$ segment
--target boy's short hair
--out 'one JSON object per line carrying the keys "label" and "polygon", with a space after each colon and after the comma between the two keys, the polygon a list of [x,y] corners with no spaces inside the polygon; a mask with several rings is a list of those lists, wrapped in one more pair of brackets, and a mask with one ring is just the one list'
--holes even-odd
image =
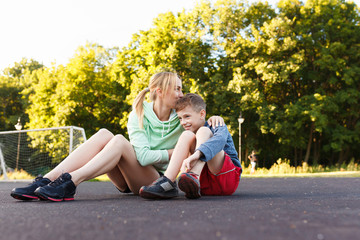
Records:
{"label": "boy's short hair", "polygon": [[206,109],[206,104],[202,97],[196,94],[190,93],[188,93],[183,97],[179,99],[176,103],[175,108],[176,111],[180,111],[187,107],[187,106],[191,106],[192,107],[194,111],[199,112],[204,109],[205,111]]}

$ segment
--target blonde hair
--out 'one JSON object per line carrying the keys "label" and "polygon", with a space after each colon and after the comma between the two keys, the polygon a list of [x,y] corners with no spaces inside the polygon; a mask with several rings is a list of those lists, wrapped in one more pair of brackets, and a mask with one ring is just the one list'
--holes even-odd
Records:
{"label": "blonde hair", "polygon": [[168,90],[174,89],[176,85],[176,80],[179,78],[177,74],[172,72],[159,72],[161,73],[154,74],[151,78],[149,84],[149,86],[140,92],[135,99],[133,104],[133,108],[138,116],[140,128],[143,128],[143,122],[144,114],[143,103],[145,99],[146,93],[150,92],[150,99],[151,101],[155,101],[157,96],[156,95],[156,91],[159,87],[163,92],[165,94],[167,94]]}

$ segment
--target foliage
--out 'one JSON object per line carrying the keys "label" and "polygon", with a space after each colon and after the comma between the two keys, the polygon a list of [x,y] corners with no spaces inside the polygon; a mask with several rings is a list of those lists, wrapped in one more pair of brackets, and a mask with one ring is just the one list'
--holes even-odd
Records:
{"label": "foliage", "polygon": [[[253,27],[251,36],[243,37],[240,33],[234,47],[241,50],[237,54],[246,54],[247,58],[243,61],[239,62],[238,67],[234,68],[234,77],[230,84],[231,89],[242,94],[241,99],[242,109],[258,116],[256,124],[262,135],[272,135],[271,140],[277,140],[281,151],[277,155],[292,158],[294,165],[298,165],[298,157],[308,163],[312,144],[313,154],[312,160],[314,164],[334,157],[337,152],[341,163],[357,152],[356,146],[359,142],[359,112],[355,108],[359,108],[359,49],[360,35],[359,16],[354,4],[341,1],[307,1],[305,5],[297,1],[285,0],[278,3],[279,11],[276,17],[264,22],[260,27]],[[266,148],[267,144],[258,142],[254,147],[265,152],[272,151]],[[285,150],[293,148],[293,153]]]}
{"label": "foliage", "polygon": [[6,68],[0,76],[0,129],[5,130],[14,130],[14,124],[16,124],[19,117],[21,117],[23,122],[28,121],[28,117],[24,112],[27,105],[26,100],[22,99],[21,91],[25,88],[22,81],[24,75],[31,72],[35,70],[43,67],[43,65],[32,59],[29,60],[24,58],[19,63],[15,63],[12,68]]}
{"label": "foliage", "polygon": [[[0,78],[0,96],[3,100],[0,109],[3,114],[0,120],[1,128],[8,128],[16,115],[25,111],[27,128],[38,128],[69,125],[84,127],[89,135],[104,127],[116,133],[126,134],[126,124],[132,102],[139,91],[147,86],[150,76],[162,70],[176,71],[183,80],[184,92],[196,92],[206,99],[208,115],[223,115],[237,145],[239,136],[237,119],[241,111],[245,121],[242,126],[242,147],[241,158],[245,159],[251,150],[256,149],[260,155],[258,165],[270,168],[276,159],[288,159],[290,165],[301,167],[304,161],[308,166],[346,164],[354,157],[359,156],[360,130],[359,116],[360,92],[360,18],[359,9],[354,3],[341,0],[309,0],[304,3],[297,0],[281,0],[275,9],[267,3],[259,2],[249,4],[244,1],[230,0],[219,0],[214,3],[207,1],[199,2],[194,9],[176,14],[169,12],[160,15],[154,20],[152,28],[136,33],[129,45],[121,49],[106,49],[97,44],[87,44],[79,48],[68,64],[46,68],[33,61],[17,63]],[[18,99],[21,91],[22,100]]]}

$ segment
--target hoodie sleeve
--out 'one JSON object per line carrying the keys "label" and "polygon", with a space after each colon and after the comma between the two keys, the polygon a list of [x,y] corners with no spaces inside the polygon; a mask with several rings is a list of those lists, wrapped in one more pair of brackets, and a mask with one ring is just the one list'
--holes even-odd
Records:
{"label": "hoodie sleeve", "polygon": [[147,134],[145,130],[139,127],[139,122],[136,113],[132,110],[129,117],[127,127],[130,141],[135,151],[138,160],[140,165],[144,166],[151,165],[159,163],[168,163],[169,161],[168,150],[151,150]]}

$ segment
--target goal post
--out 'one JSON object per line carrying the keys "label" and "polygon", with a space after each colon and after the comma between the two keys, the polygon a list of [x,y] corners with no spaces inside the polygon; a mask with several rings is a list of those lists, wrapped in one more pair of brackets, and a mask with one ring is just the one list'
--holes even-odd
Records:
{"label": "goal post", "polygon": [[0,180],[17,179],[29,179],[40,174],[45,174],[53,168],[79,146],[86,141],[86,137],[84,129],[76,126],[67,126],[65,127],[60,127],[37,129],[24,130],[4,131],[0,132]]}

